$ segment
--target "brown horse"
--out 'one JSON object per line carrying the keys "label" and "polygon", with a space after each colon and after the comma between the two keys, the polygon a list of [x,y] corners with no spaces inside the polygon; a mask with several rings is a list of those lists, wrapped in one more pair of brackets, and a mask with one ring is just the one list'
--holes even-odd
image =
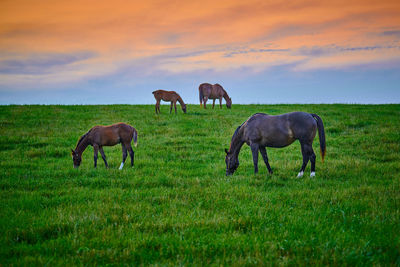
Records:
{"label": "brown horse", "polygon": [[170,109],[170,113],[172,112],[172,108],[174,104],[175,109],[175,113],[177,113],[176,103],[178,100],[184,113],[186,113],[186,105],[183,101],[181,97],[174,91],[157,90],[152,92],[157,102],[156,103],[155,107],[156,113],[160,113],[160,101],[162,100],[167,102],[171,102]]}
{"label": "brown horse", "polygon": [[253,159],[255,173],[258,173],[258,153],[260,152],[268,170],[272,175],[272,170],[269,164],[267,154],[265,147],[273,147],[278,148],[285,147],[291,144],[296,140],[300,142],[303,159],[303,163],[297,178],[302,177],[308,161],[311,161],[311,172],[310,177],[315,177],[315,164],[316,156],[313,150],[312,144],[318,128],[321,156],[323,162],[326,150],[325,134],[324,127],[322,120],[318,115],[302,112],[293,112],[285,114],[274,116],[261,113],[257,113],[252,116],[240,126],[236,130],[232,137],[229,150],[225,149],[226,155],[225,161],[226,163],[226,175],[232,175],[239,166],[238,155],[243,144],[247,143],[251,148]]}
{"label": "brown horse", "polygon": [[204,108],[206,108],[206,103],[208,99],[213,99],[213,109],[215,104],[215,99],[219,99],[220,107],[221,109],[222,107],[222,97],[225,99],[227,108],[231,108],[232,102],[231,98],[229,96],[226,91],[225,91],[221,85],[217,84],[212,85],[208,83],[204,83],[200,84],[199,89],[200,106],[202,106],[202,101],[204,104]]}
{"label": "brown horse", "polygon": [[72,156],[73,160],[74,168],[78,168],[80,166],[82,154],[87,147],[89,145],[93,146],[94,152],[94,166],[96,169],[97,165],[98,151],[100,151],[102,157],[107,168],[108,166],[104,152],[102,146],[113,146],[121,142],[122,147],[123,157],[122,162],[119,168],[120,170],[122,169],[127,156],[127,152],[128,150],[131,158],[131,166],[135,165],[134,164],[134,152],[131,146],[132,138],[134,141],[135,148],[137,145],[137,133],[136,129],[129,125],[124,123],[118,123],[108,126],[96,126],[90,129],[87,133],[80,137],[75,150],[72,150]]}

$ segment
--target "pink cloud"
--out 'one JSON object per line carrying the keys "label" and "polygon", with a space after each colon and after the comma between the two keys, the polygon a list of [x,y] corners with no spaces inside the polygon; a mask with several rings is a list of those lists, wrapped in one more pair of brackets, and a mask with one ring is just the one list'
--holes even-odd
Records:
{"label": "pink cloud", "polygon": [[[64,82],[114,73],[133,62],[154,62],[152,69],[180,73],[210,69],[217,71],[224,71],[246,67],[256,72],[274,66],[286,64],[296,64],[295,71],[305,71],[323,68],[344,68],[354,65],[389,61],[395,59],[400,59],[399,45],[400,41],[400,1],[296,1],[292,2],[272,1],[174,1],[80,1],[76,3],[69,1],[35,1],[34,5],[26,1],[16,1],[0,2],[0,78],[8,83],[30,81]],[[97,56],[81,62],[48,69],[46,73],[25,74],[2,71],[7,68],[6,64],[16,60],[32,60],[32,55],[55,54],[72,54],[78,51],[89,51]],[[350,50],[355,47],[379,47],[379,51],[374,49]],[[328,53],[317,53],[311,50],[316,47]],[[332,46],[348,48],[348,50],[332,50]]]}

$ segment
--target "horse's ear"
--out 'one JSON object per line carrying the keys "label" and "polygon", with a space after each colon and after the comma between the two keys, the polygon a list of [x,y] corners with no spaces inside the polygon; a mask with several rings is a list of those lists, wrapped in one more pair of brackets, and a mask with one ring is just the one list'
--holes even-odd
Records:
{"label": "horse's ear", "polygon": [[229,152],[225,147],[225,151],[227,155]]}

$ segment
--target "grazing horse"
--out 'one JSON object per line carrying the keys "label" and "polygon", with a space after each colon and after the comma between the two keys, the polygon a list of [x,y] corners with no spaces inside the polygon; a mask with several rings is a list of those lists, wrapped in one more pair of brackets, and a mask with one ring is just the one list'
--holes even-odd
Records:
{"label": "grazing horse", "polygon": [[153,93],[156,100],[157,101],[155,107],[156,113],[160,113],[160,101],[162,100],[167,102],[171,102],[170,111],[171,114],[172,110],[173,104],[175,108],[175,113],[177,113],[176,103],[178,100],[184,113],[186,113],[186,105],[183,101],[181,97],[174,91],[157,90],[152,92]]}
{"label": "grazing horse", "polygon": [[253,115],[246,121],[242,125],[238,127],[232,137],[229,151],[225,148],[226,156],[225,160],[226,164],[226,175],[232,175],[239,166],[238,155],[243,144],[247,143],[251,148],[253,159],[255,173],[258,173],[258,152],[260,151],[269,173],[272,174],[272,170],[269,164],[267,154],[265,147],[273,147],[278,148],[285,147],[291,144],[296,140],[300,142],[303,159],[303,163],[297,177],[299,178],[303,176],[305,168],[309,160],[311,161],[311,172],[310,177],[315,177],[315,161],[316,157],[312,147],[312,143],[316,134],[317,128],[319,135],[321,158],[323,163],[326,150],[325,133],[322,120],[318,115],[302,112],[293,112],[285,114],[274,116],[261,113],[257,113]]}
{"label": "grazing horse", "polygon": [[131,166],[135,165],[134,164],[134,152],[131,146],[132,138],[134,141],[134,145],[137,146],[137,133],[136,129],[129,125],[124,123],[118,123],[108,126],[96,126],[90,129],[87,133],[80,137],[75,150],[72,150],[72,156],[73,160],[74,168],[78,168],[80,166],[82,154],[87,147],[89,145],[93,146],[94,152],[94,166],[96,169],[97,165],[98,152],[99,150],[104,161],[106,167],[108,168],[106,157],[103,150],[103,146],[113,146],[121,142],[122,147],[123,157],[122,162],[119,168],[120,170],[123,168],[127,155],[128,150],[130,155],[131,161]]}
{"label": "grazing horse", "polygon": [[212,85],[208,83],[201,83],[199,87],[199,93],[200,105],[201,107],[203,102],[204,103],[204,107],[206,110],[206,103],[208,99],[213,99],[213,109],[214,107],[216,98],[217,99],[219,99],[220,107],[221,109],[222,107],[222,97],[225,99],[227,108],[231,108],[232,102],[231,98],[229,96],[226,91],[225,91],[221,85],[217,84]]}

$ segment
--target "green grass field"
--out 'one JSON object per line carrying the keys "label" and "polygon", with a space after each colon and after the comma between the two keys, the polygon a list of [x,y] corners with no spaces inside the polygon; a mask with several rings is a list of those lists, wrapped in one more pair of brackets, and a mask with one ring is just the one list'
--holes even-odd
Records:
{"label": "green grass field", "polygon": [[[161,106],[162,115],[155,115],[153,105],[110,105],[106,106],[0,106],[0,265],[160,265],[400,265],[400,105],[233,105],[232,109],[202,109],[197,105],[188,105],[188,114],[169,114],[169,106]],[[293,111],[305,111],[319,114],[325,123],[327,150],[325,164],[321,163],[318,138],[314,140],[314,149],[317,155],[316,175],[314,179],[309,178],[310,164],[303,179],[295,179],[302,162],[299,142],[281,149],[267,149],[274,175],[270,176],[260,156],[258,174],[254,175],[250,148],[246,144],[239,155],[240,165],[234,176],[225,176],[224,148],[228,148],[233,131],[253,113],[281,114]],[[70,152],[80,136],[93,126],[111,124],[117,122],[127,122],[138,130],[138,146],[135,150],[135,168],[126,164],[122,171],[118,170],[122,155],[120,146],[104,148],[110,168],[106,169],[100,156],[97,169],[93,169],[93,150],[90,146],[83,155],[82,165],[78,170],[73,168]]]}

